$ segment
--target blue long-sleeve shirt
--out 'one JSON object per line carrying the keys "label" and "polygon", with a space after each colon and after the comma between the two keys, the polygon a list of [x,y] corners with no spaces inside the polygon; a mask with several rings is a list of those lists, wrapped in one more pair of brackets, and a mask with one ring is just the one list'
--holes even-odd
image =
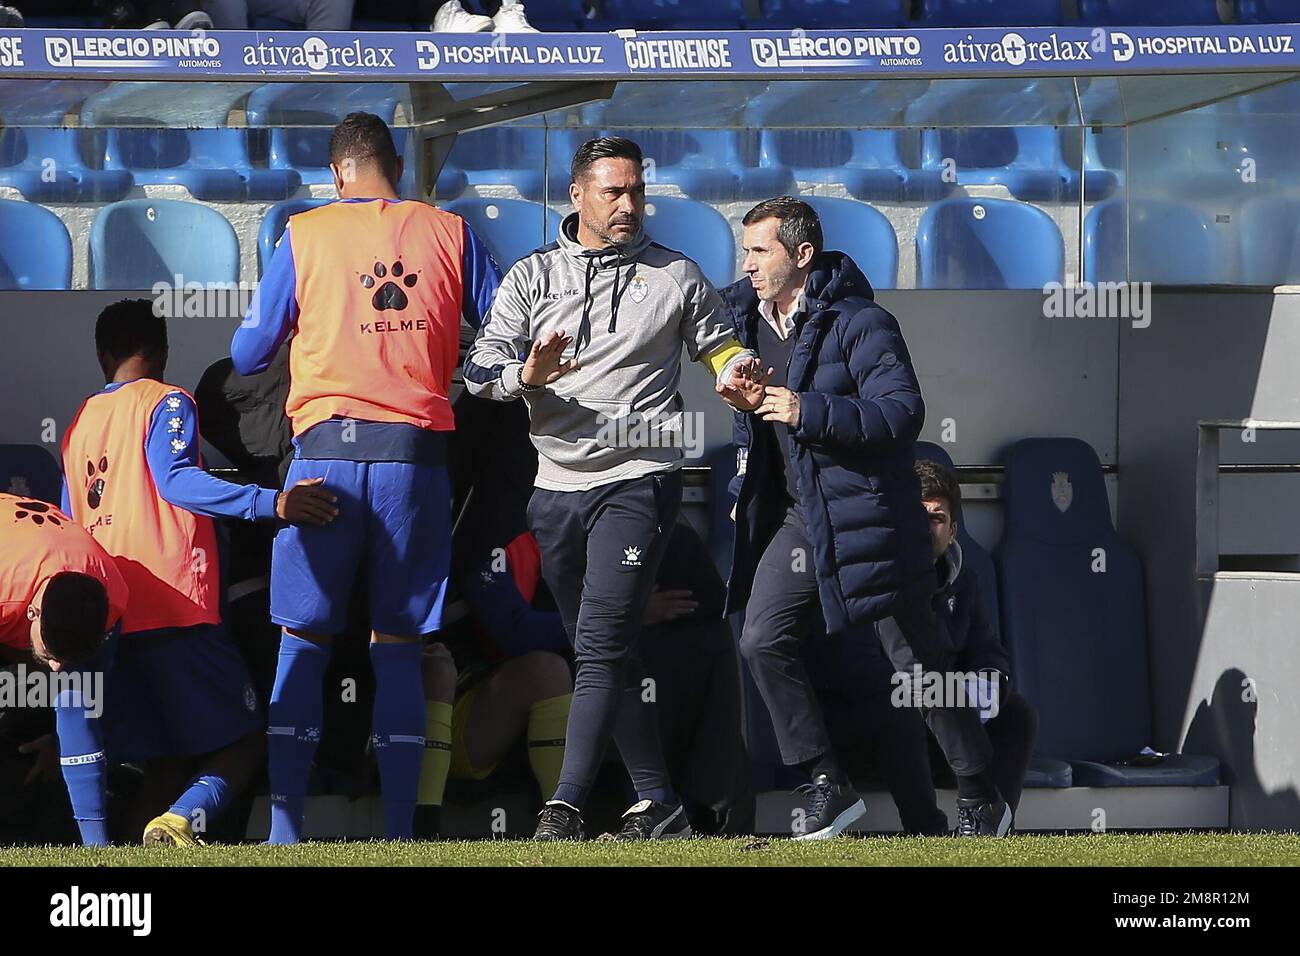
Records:
{"label": "blue long-sleeve shirt", "polygon": [[483,629],[496,647],[507,656],[513,658],[534,651],[550,651],[563,655],[570,651],[570,644],[560,616],[557,612],[534,609],[524,598],[509,568],[500,572],[492,571],[492,561],[484,562],[478,573],[468,575],[463,584],[463,592],[475,622]]}
{"label": "blue long-sleeve shirt", "polygon": [[[145,441],[146,460],[152,477],[161,497],[172,505],[206,517],[250,520],[272,520],[276,518],[276,490],[254,485],[240,485],[214,476],[201,467],[197,407],[189,396],[178,390],[159,403],[152,416]],[[69,490],[65,479],[62,491],[62,509],[70,514]],[[110,383],[103,391],[110,392],[126,383]]]}
{"label": "blue long-sleeve shirt", "polygon": [[[285,232],[276,246],[243,322],[234,335],[231,346],[231,357],[236,371],[246,375],[264,371],[295,327],[300,313],[300,306],[296,298],[297,276],[289,235],[291,226],[286,226]],[[464,237],[462,259],[462,314],[468,324],[476,330],[481,326],[491,306],[501,281],[501,272],[486,246],[466,222],[463,226]],[[344,202],[374,202],[370,199],[344,200]]]}

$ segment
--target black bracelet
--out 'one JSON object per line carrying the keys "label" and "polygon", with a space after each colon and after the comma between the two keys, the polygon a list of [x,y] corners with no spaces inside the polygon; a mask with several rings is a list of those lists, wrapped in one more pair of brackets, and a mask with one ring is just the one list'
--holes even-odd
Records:
{"label": "black bracelet", "polygon": [[527,392],[533,392],[542,390],[545,386],[541,385],[532,385],[525,382],[522,377],[523,365],[518,366],[519,385],[521,390]]}

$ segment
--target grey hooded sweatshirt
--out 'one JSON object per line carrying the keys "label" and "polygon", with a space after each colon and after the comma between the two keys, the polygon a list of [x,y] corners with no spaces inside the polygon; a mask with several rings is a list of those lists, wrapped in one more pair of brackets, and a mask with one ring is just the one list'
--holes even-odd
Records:
{"label": "grey hooded sweatshirt", "polygon": [[[540,455],[535,486],[554,491],[578,491],[679,468],[683,459],[683,403],[679,390],[683,342],[691,360],[704,362],[723,382],[735,364],[754,354],[739,347],[725,305],[692,259],[651,241],[641,230],[623,245],[590,250],[576,241],[577,216],[573,213],[562,222],[558,240],[533,252],[509,269],[463,365],[464,380],[471,394],[500,401],[525,397],[530,411],[530,436]],[[575,338],[564,359],[576,358],[579,366],[541,390],[523,391],[519,372],[533,343],[555,329]]]}

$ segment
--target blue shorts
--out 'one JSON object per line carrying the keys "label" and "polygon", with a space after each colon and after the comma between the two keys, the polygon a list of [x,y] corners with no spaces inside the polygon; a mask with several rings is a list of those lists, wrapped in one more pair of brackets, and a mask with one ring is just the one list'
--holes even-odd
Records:
{"label": "blue shorts", "polygon": [[105,749],[112,761],[148,761],[166,757],[200,756],[219,750],[266,725],[245,661],[223,624],[137,632],[119,637],[105,688],[104,722]]}
{"label": "blue shorts", "polygon": [[273,546],[271,585],[271,618],[278,625],[319,635],[334,635],[344,631],[352,586],[361,568],[367,576],[371,628],[380,633],[410,637],[439,630],[450,565],[451,525],[451,491],[446,465],[294,458],[285,481],[286,489],[301,479],[324,476],[324,487],[337,497],[338,516],[326,527],[290,526],[278,531]]}

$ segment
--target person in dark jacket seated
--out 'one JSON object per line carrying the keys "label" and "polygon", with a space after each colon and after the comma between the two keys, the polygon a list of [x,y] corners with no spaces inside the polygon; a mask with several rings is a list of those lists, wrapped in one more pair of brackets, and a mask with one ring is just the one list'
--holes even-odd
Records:
{"label": "person in dark jacket seated", "polygon": [[[944,676],[951,668],[951,650],[931,606],[936,577],[914,464],[914,444],[925,418],[920,389],[897,319],[874,302],[871,286],[847,254],[823,250],[821,223],[810,205],[788,195],[760,203],[744,217],[745,278],[724,290],[740,344],[759,353],[761,364],[746,362],[741,378],[716,388],[737,411],[735,435],[746,465],[736,488],[736,541],[727,610],[747,612],[740,647],[771,716],[783,760],[808,772],[807,803],[796,839],[834,837],[866,811],[836,757],[799,650],[820,616],[828,631],[879,640],[897,672]],[[922,697],[922,684],[913,681],[914,699],[958,776],[959,834],[1003,836],[1010,830],[1013,814],[990,776],[992,749],[975,710],[954,699]]]}
{"label": "person in dark jacket seated", "polygon": [[[1018,806],[1037,731],[1037,714],[1029,700],[1011,690],[1010,659],[990,619],[975,572],[963,569],[961,547],[956,537],[962,512],[961,487],[953,474],[940,464],[922,460],[914,467],[921,481],[923,504],[929,514],[939,585],[936,595],[936,612],[945,620],[954,654],[954,671],[965,673],[968,681],[982,681],[982,686],[973,688],[976,700],[992,704],[981,710],[981,717],[994,751],[989,773],[1014,812]],[[930,751],[937,756],[935,763],[935,782],[951,787],[953,777],[932,737]]]}
{"label": "person in dark jacket seated", "polygon": [[[900,705],[900,683],[880,645],[856,640],[852,635],[815,635],[804,648],[804,660],[825,713],[830,738],[852,781],[863,788],[884,784],[893,797],[905,833],[937,836],[948,832],[947,822],[936,801],[935,786],[954,787],[953,773],[915,708]],[[983,681],[983,686],[968,686],[971,699],[985,704],[981,717],[993,748],[989,773],[1014,812],[1018,805],[1036,734],[1037,716],[1029,700],[1011,690],[1009,658],[989,617],[975,573],[963,566],[961,547],[956,538],[962,509],[960,486],[950,471],[932,462],[919,460],[915,466],[924,506],[928,512],[938,584],[931,601],[936,615],[945,624],[954,652],[952,671],[970,682]]]}

